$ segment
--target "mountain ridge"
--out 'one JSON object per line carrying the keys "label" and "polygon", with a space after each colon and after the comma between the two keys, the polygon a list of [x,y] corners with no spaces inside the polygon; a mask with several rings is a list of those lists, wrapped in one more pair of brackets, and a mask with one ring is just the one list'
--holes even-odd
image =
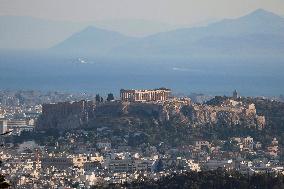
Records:
{"label": "mountain ridge", "polygon": [[[248,14],[235,19],[224,19],[220,21],[212,23],[206,26],[174,29],[175,30],[161,32],[144,37],[131,37],[118,32],[90,25],[81,30],[71,34],[64,39],[48,48],[47,53],[60,54],[70,56],[141,56],[195,56],[229,54],[243,55],[256,54],[280,54],[284,53],[284,18],[271,12],[262,9],[258,9]],[[38,38],[44,39],[46,36],[39,33]],[[46,26],[40,26],[41,31]]]}
{"label": "mountain ridge", "polygon": [[81,31],[74,34],[67,39],[57,45],[54,46],[49,49],[50,52],[55,53],[63,53],[69,55],[79,55],[86,56],[90,54],[95,55],[104,55],[108,53],[111,49],[123,44],[134,39],[134,37],[130,37],[117,32],[112,31],[92,26],[87,27]]}
{"label": "mountain ridge", "polygon": [[[222,54],[237,51],[239,54],[238,49],[240,49],[247,54],[262,54],[263,52],[274,53],[273,51],[277,49],[276,54],[284,52],[283,41],[284,43],[284,19],[276,14],[265,11],[261,9],[259,9],[249,14],[236,19],[226,19],[209,25],[205,27],[185,28],[172,31],[155,34],[139,40],[140,41],[135,41],[127,46],[123,46],[113,50],[113,54],[119,51],[119,53],[123,53],[127,52],[131,54],[148,54],[154,52],[154,54],[193,55],[200,54]],[[226,49],[221,45],[231,43],[231,46],[227,46]],[[245,46],[254,47],[253,52]],[[211,44],[205,43],[208,38]],[[243,41],[242,45],[239,44],[239,41]],[[275,46],[271,45],[271,42],[274,42]],[[211,43],[214,38],[215,43]],[[198,43],[199,41],[203,41],[203,43]]]}

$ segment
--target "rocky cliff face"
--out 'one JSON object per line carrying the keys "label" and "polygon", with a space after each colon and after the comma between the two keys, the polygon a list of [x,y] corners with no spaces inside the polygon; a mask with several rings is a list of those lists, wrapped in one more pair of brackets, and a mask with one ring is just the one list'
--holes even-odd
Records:
{"label": "rocky cliff face", "polygon": [[182,107],[182,111],[184,115],[188,118],[188,122],[194,127],[202,126],[206,125],[215,126],[226,126],[224,127],[242,126],[251,128],[255,128],[262,129],[265,125],[265,117],[256,115],[255,109],[250,109],[246,106],[240,107],[222,107],[218,106],[200,105],[192,105],[190,106],[186,106]]}
{"label": "rocky cliff face", "polygon": [[[194,104],[188,101],[172,101],[162,104],[160,108],[156,110],[156,115],[158,115],[158,119],[163,122],[170,121],[174,120],[186,125],[193,127],[202,127],[207,126],[214,127],[219,126],[226,127],[241,126],[249,128],[253,128],[262,129],[265,125],[265,117],[257,115],[256,110],[254,104],[243,104],[239,102],[233,101],[225,102],[221,105],[217,106]],[[156,104],[152,106],[157,106]]]}
{"label": "rocky cliff face", "polygon": [[225,102],[219,106],[204,105],[196,104],[192,104],[187,98],[182,100],[175,100],[162,103],[130,103],[126,102],[122,103],[103,105],[100,107],[103,109],[97,109],[97,111],[101,113],[103,112],[105,116],[118,115],[122,117],[125,116],[141,117],[146,118],[153,119],[157,121],[161,124],[174,121],[179,124],[187,125],[191,127],[202,127],[206,126],[215,127],[220,126],[225,127],[244,126],[242,127],[262,129],[265,125],[265,117],[257,115],[256,110],[254,104],[243,104],[239,102],[230,100],[232,101]]}
{"label": "rocky cliff face", "polygon": [[43,114],[40,119],[41,128],[52,128],[52,127],[61,129],[72,128],[79,128],[84,124],[88,124],[89,121],[94,122],[97,120],[105,122],[106,125],[110,125],[107,122],[114,124],[118,123],[120,120],[124,123],[126,119],[141,120],[141,119],[148,120],[155,125],[161,125],[171,122],[175,122],[176,125],[186,125],[190,127],[231,127],[238,126],[261,129],[265,126],[265,117],[256,115],[256,110],[254,104],[246,104],[244,105],[235,101],[227,102],[219,106],[192,104],[189,99],[176,100],[178,99],[162,103],[140,103],[118,102],[111,102],[99,104],[95,106],[88,105],[72,106],[52,106],[49,108],[43,109]]}

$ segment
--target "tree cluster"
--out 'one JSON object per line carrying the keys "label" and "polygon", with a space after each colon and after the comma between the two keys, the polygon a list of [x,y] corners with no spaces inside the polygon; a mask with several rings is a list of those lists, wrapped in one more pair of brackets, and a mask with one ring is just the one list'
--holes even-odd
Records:
{"label": "tree cluster", "polygon": [[[109,93],[107,96],[106,100],[109,102],[114,100],[115,99],[113,93]],[[102,97],[98,94],[96,94],[95,101],[98,102],[103,102],[104,101],[103,97]]]}
{"label": "tree cluster", "polygon": [[173,174],[169,176],[164,177],[157,181],[145,178],[131,183],[113,186],[113,188],[118,188],[123,187],[127,188],[154,189],[173,189],[171,188],[180,189],[249,189],[253,188],[262,189],[280,189],[284,188],[284,175],[266,174],[257,174],[250,176],[241,174],[237,172],[227,172],[220,169],[215,171],[190,172],[178,174]]}

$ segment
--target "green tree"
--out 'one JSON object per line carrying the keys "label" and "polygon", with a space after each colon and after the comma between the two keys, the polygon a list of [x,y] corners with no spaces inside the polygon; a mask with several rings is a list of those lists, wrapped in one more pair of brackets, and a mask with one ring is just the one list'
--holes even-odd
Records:
{"label": "green tree", "polygon": [[111,101],[114,100],[114,95],[111,93],[109,93],[107,97],[107,101]]}
{"label": "green tree", "polygon": [[101,100],[101,98],[99,94],[96,94],[95,98],[96,102],[100,102]]}

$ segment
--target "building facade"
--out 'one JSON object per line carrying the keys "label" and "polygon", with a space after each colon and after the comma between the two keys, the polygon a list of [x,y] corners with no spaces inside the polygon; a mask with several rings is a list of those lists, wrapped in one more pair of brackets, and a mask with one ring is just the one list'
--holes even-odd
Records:
{"label": "building facade", "polygon": [[32,120],[18,120],[12,119],[14,120],[7,120],[7,126],[8,130],[13,130],[14,135],[15,134],[18,134],[23,131],[33,131],[34,129],[34,124]]}
{"label": "building facade", "polygon": [[165,101],[169,99],[171,92],[171,90],[170,89],[162,88],[158,88],[160,89],[148,90],[133,90],[135,89],[129,90],[121,89],[120,92],[120,97],[122,101],[138,102],[142,102],[161,101]]}
{"label": "building facade", "polygon": [[7,120],[0,120],[0,134],[7,132],[8,128],[7,130]]}

